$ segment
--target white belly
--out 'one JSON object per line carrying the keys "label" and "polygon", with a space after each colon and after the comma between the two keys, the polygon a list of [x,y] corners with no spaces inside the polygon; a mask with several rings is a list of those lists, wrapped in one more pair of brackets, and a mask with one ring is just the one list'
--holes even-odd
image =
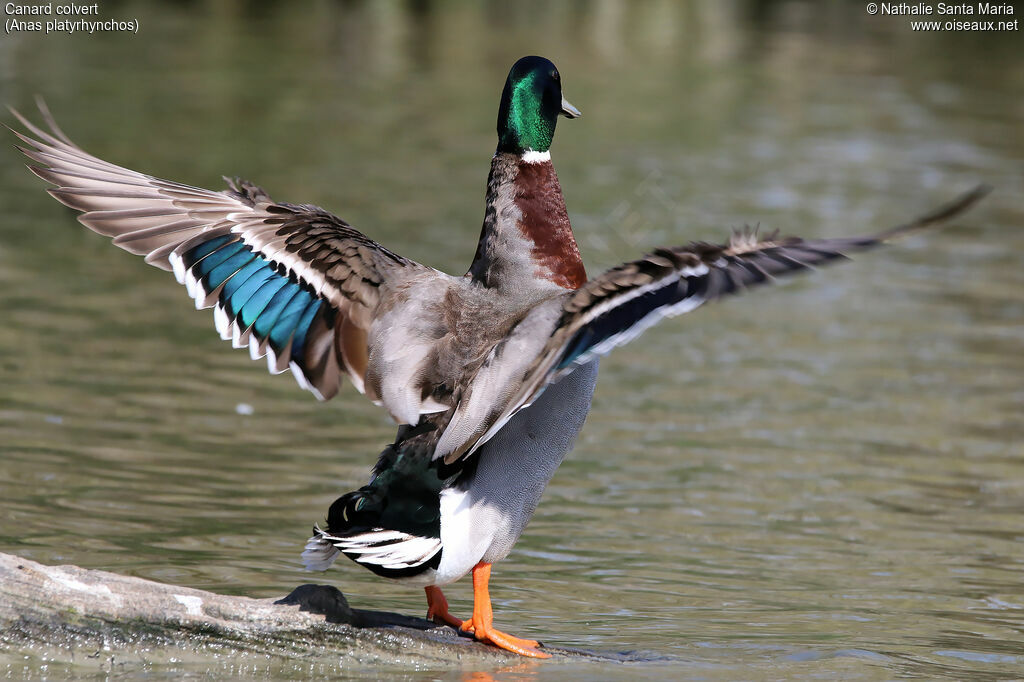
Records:
{"label": "white belly", "polygon": [[546,486],[567,452],[571,449],[588,413],[598,373],[598,361],[594,360],[550,387],[528,408],[515,415],[502,429],[472,456],[479,459],[477,469],[472,476],[457,487],[443,491],[440,502],[442,558],[433,578],[433,584],[442,585],[458,580],[480,562],[494,563],[506,557],[530,520]]}

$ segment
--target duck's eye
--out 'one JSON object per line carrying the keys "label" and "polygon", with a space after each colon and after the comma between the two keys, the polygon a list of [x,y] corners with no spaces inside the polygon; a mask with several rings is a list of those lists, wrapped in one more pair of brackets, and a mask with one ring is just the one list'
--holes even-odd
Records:
{"label": "duck's eye", "polygon": [[552,71],[550,75],[553,80],[558,81],[560,80],[560,76],[558,72],[556,71]]}

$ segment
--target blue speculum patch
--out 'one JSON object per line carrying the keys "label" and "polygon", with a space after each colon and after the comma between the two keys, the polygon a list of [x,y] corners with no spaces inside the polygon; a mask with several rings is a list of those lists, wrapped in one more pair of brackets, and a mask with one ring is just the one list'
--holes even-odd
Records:
{"label": "blue speculum patch", "polygon": [[289,276],[281,274],[274,263],[255,252],[235,235],[224,235],[209,240],[190,249],[182,255],[183,266],[191,271],[207,293],[219,289],[218,300],[220,305],[241,330],[252,328],[252,333],[261,342],[266,341],[278,355],[291,343],[290,356],[301,363],[309,329],[324,301]]}
{"label": "blue speculum patch", "polygon": [[680,301],[687,292],[687,288],[677,283],[664,286],[646,293],[610,310],[596,318],[579,330],[568,345],[556,369],[564,369],[589,350],[602,342],[627,330],[640,322],[648,315],[661,308],[669,306]]}

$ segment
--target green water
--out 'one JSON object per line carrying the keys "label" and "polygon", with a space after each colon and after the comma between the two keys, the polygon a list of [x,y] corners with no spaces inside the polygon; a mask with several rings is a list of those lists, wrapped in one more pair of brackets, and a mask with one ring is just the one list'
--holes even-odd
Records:
{"label": "green water", "polygon": [[[277,199],[321,204],[401,254],[455,273],[463,273],[474,252],[500,89],[509,65],[522,54],[541,53],[559,65],[567,95],[585,117],[560,123],[552,152],[582,251],[592,274],[657,245],[722,237],[745,222],[812,237],[867,232],[903,221],[984,180],[997,188],[984,205],[943,230],[786,286],[730,301],[663,324],[606,359],[588,423],[513,554],[495,569],[492,591],[499,625],[514,633],[601,651],[640,650],[651,661],[627,666],[533,665],[493,674],[500,679],[999,678],[1024,676],[1024,51],[1021,33],[912,33],[905,17],[868,16],[859,2],[612,2],[595,3],[405,3],[139,2],[102,3],[102,17],[139,19],[139,34],[0,36],[0,101],[29,111],[38,92],[79,145],[115,163],[193,184],[220,188],[222,174],[250,177]],[[325,405],[216,338],[210,311],[198,313],[173,279],[77,225],[8,146],[0,155],[0,550],[47,563],[70,563],[237,595],[278,596],[305,582],[331,580],[359,607],[422,613],[423,593],[387,583],[347,561],[323,576],[301,571],[298,556],[310,528],[339,494],[359,486],[394,428],[351,388]],[[238,662],[239,675],[310,674],[297,663]],[[0,657],[0,670],[14,677],[45,675],[33,663]],[[448,589],[454,614],[469,614],[469,580]],[[147,669],[153,674],[202,673],[201,668],[169,663]],[[409,680],[448,675],[395,670]]]}

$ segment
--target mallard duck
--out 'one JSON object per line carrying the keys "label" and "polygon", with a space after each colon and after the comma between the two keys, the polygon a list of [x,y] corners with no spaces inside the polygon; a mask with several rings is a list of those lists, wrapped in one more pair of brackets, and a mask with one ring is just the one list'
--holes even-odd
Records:
{"label": "mallard duck", "polygon": [[[381,453],[367,485],[338,499],[330,508],[324,529],[316,526],[302,556],[308,569],[325,570],[341,553],[380,576],[425,588],[429,618],[471,632],[477,639],[526,656],[548,657],[537,642],[508,635],[494,627],[488,585],[492,565],[507,556],[528,523],[545,488],[585,422],[598,374],[598,357],[633,338],[659,320],[691,311],[709,301],[821,265],[955,215],[986,193],[983,187],[910,224],[866,237],[807,240],[736,232],[723,244],[698,243],[657,250],[588,280],[549,153],[559,115],[573,120],[581,113],[563,97],[559,72],[549,60],[531,55],[515,62],[503,87],[497,121],[498,142],[488,177],[483,225],[475,256],[465,275],[453,276],[395,254],[320,207],[273,201],[262,188],[235,178],[220,192],[163,180],[102,161],[74,145],[43,108],[50,132],[36,127],[15,112],[30,134],[19,134],[35,175],[54,185],[48,193],[80,212],[80,222],[155,266],[172,271],[200,309],[211,307],[221,337],[265,360],[271,373],[290,370],[300,385],[324,401],[336,395],[344,377],[400,424],[396,440]],[[471,572],[475,603],[469,620],[454,618],[440,588]]]}

